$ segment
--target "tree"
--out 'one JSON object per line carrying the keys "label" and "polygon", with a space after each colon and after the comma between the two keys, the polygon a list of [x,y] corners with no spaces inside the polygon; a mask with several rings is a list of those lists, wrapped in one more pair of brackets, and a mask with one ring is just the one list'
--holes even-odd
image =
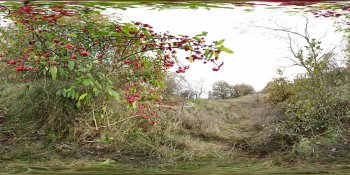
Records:
{"label": "tree", "polygon": [[[323,75],[328,71],[330,71],[337,67],[334,57],[333,49],[325,53],[321,47],[321,41],[311,37],[308,31],[309,23],[308,18],[304,16],[306,22],[303,33],[297,32],[282,26],[278,25],[278,28],[262,27],[263,28],[271,30],[277,32],[284,32],[287,36],[288,48],[292,56],[288,59],[293,63],[287,67],[296,66],[303,68],[306,72],[305,76],[310,79],[315,86],[323,86],[325,82],[324,83]],[[303,40],[303,44],[298,43],[296,40],[291,38],[294,37],[300,38]]]}
{"label": "tree", "polygon": [[232,86],[228,83],[224,81],[218,81],[213,84],[212,89],[211,96],[216,99],[226,99],[231,97],[231,94],[233,94],[233,90]]}
{"label": "tree", "polygon": [[190,89],[194,95],[195,100],[196,99],[200,98],[203,93],[205,93],[205,89],[204,85],[205,83],[205,79],[201,78],[198,80],[192,81],[190,85]]}
{"label": "tree", "polygon": [[230,96],[234,97],[238,97],[243,96],[254,93],[255,92],[254,88],[250,85],[246,84],[237,84],[239,85],[234,85],[233,88],[233,94]]}
{"label": "tree", "polygon": [[214,98],[212,94],[212,91],[208,91],[208,99],[213,99]]}
{"label": "tree", "polygon": [[166,77],[166,81],[165,83],[166,87],[165,92],[169,95],[178,95],[186,99],[198,99],[205,91],[204,86],[205,80],[201,79],[190,82],[183,76],[176,73],[168,73]]}
{"label": "tree", "polygon": [[183,75],[181,75],[176,73],[169,72],[166,76],[165,87],[166,85],[165,91],[167,95],[180,95],[183,90],[188,86],[188,82]]}
{"label": "tree", "polygon": [[185,99],[194,99],[195,97],[195,93],[194,95],[193,91],[186,89],[188,90],[184,90],[180,92],[180,96],[184,98]]}

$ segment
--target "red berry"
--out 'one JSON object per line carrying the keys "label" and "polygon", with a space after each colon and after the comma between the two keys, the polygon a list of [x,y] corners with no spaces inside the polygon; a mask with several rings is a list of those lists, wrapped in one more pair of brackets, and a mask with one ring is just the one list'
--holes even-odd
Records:
{"label": "red berry", "polygon": [[88,56],[89,54],[89,52],[87,51],[82,51],[80,54],[83,56]]}
{"label": "red berry", "polygon": [[220,69],[218,68],[212,68],[213,71],[218,71]]}
{"label": "red berry", "polygon": [[19,66],[15,69],[19,72],[20,72],[24,70],[24,67],[23,66]]}
{"label": "red berry", "polygon": [[73,46],[72,44],[67,44],[66,47],[68,50],[72,50]]}
{"label": "red berry", "polygon": [[16,61],[15,60],[11,60],[9,63],[9,64],[14,65],[16,64]]}
{"label": "red berry", "polygon": [[129,65],[132,64],[132,61],[128,60],[124,60],[124,63]]}
{"label": "red berry", "polygon": [[127,99],[129,104],[135,102],[136,99],[134,97],[130,97]]}
{"label": "red berry", "polygon": [[129,31],[130,34],[134,35],[138,33],[138,31]]}
{"label": "red berry", "polygon": [[55,62],[51,63],[54,65],[60,65],[60,62]]}
{"label": "red berry", "polygon": [[57,39],[52,40],[57,44],[60,42],[60,41],[61,40]]}
{"label": "red berry", "polygon": [[78,57],[76,55],[72,55],[71,57],[72,59],[76,59]]}

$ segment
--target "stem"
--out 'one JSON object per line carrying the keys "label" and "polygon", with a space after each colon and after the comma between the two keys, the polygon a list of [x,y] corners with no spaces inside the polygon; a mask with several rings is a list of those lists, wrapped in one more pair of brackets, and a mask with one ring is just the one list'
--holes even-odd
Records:
{"label": "stem", "polygon": [[97,122],[95,116],[95,109],[93,104],[92,107],[92,113],[95,127],[95,130],[98,130]]}

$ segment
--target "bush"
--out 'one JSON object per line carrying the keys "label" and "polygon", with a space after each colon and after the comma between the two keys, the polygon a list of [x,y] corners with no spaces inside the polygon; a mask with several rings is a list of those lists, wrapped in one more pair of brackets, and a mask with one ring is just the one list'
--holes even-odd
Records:
{"label": "bush", "polygon": [[232,95],[230,96],[237,97],[243,96],[247,95],[252,94],[256,91],[254,89],[251,85],[245,84],[240,84],[238,85],[234,85],[233,87],[233,91],[234,91]]}
{"label": "bush", "polygon": [[[346,133],[348,129],[348,123],[346,122],[347,114],[350,108],[349,103],[349,99],[344,91],[340,90],[344,85],[346,77],[342,68],[338,67],[335,60],[333,52],[324,53],[321,47],[321,42],[308,37],[310,36],[305,29],[305,34],[298,33],[286,30],[289,35],[293,34],[304,39],[306,43],[306,47],[296,47],[296,50],[292,45],[293,42],[289,36],[290,49],[294,57],[292,59],[294,64],[304,69],[305,73],[297,76],[292,82],[282,77],[276,79],[269,83],[265,89],[268,93],[268,101],[273,104],[284,114],[278,117],[273,125],[278,127],[277,133],[292,136],[294,141],[291,145],[295,155],[310,156],[314,156],[325,151],[314,142],[316,138],[322,140],[329,131],[337,130],[340,135]],[[282,75],[281,70],[279,74]]]}
{"label": "bush", "polygon": [[74,121],[77,116],[77,110],[75,106],[75,102],[72,100],[64,98],[61,96],[56,95],[57,90],[67,85],[67,82],[55,81],[39,80],[32,84],[23,84],[19,85],[13,84],[5,84],[2,88],[0,102],[1,106],[4,110],[4,114],[6,118],[7,122],[17,125],[15,128],[25,130],[25,132],[45,130],[57,133],[63,133],[68,132],[69,128],[72,127]]}
{"label": "bush", "polygon": [[286,101],[288,99],[293,95],[292,89],[292,84],[285,78],[277,78],[267,84],[263,91],[267,91],[268,95],[267,99],[269,103],[275,104]]}
{"label": "bush", "polygon": [[[53,80],[65,80],[68,84],[55,92],[75,101],[78,107],[84,105],[89,106],[93,100],[102,97],[106,99],[111,98],[122,100],[134,108],[145,102],[152,102],[157,103],[162,99],[161,94],[164,90],[165,72],[174,66],[178,68],[176,73],[183,73],[190,67],[179,63],[177,52],[188,53],[189,63],[198,60],[205,62],[218,59],[221,51],[231,53],[233,52],[223,45],[224,39],[213,45],[205,44],[204,39],[206,32],[190,37],[186,35],[176,36],[166,33],[156,33],[150,25],[139,22],[121,23],[117,21],[112,22],[94,9],[75,6],[66,7],[62,6],[32,6],[28,5],[14,10],[7,16],[13,23],[0,28],[0,34],[2,38],[0,45],[0,60],[6,63],[9,67],[18,72],[14,75],[25,81],[34,81],[47,76]],[[218,71],[222,65],[213,61],[216,66],[213,70]]]}

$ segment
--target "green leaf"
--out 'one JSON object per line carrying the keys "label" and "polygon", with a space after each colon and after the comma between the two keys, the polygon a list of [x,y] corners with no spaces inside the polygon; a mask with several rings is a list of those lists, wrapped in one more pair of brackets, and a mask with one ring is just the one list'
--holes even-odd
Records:
{"label": "green leaf", "polygon": [[192,56],[190,56],[188,60],[189,60],[190,64],[191,63],[194,61]]}
{"label": "green leaf", "polygon": [[81,106],[81,102],[79,100],[76,104],[77,108],[80,108]]}
{"label": "green leaf", "polygon": [[68,34],[68,36],[76,38],[78,36],[74,33],[70,33],[72,34]]}
{"label": "green leaf", "polygon": [[135,102],[132,103],[132,108],[135,109],[137,109],[137,103]]}
{"label": "green leaf", "polygon": [[214,55],[217,59],[219,57],[219,53],[217,52],[215,52]]}
{"label": "green leaf", "polygon": [[98,35],[103,36],[109,35],[109,32],[105,31],[99,31],[95,33]]}
{"label": "green leaf", "polygon": [[87,72],[89,70],[86,68],[79,68],[78,71],[81,72]]}
{"label": "green leaf", "polygon": [[211,52],[208,57],[208,58],[212,58],[214,54],[214,52]]}
{"label": "green leaf", "polygon": [[204,56],[207,57],[208,57],[209,53],[209,49],[206,49],[204,53]]}
{"label": "green leaf", "polygon": [[111,33],[108,35],[111,37],[119,37],[123,35],[123,34],[115,32]]}
{"label": "green leaf", "polygon": [[84,99],[88,94],[89,93],[85,93],[81,95],[80,96],[78,100],[79,100],[79,101]]}
{"label": "green leaf", "polygon": [[128,34],[130,30],[128,27],[124,26],[122,29],[123,32]]}
{"label": "green leaf", "polygon": [[68,67],[71,72],[74,68],[75,63],[72,61],[68,61]]}
{"label": "green leaf", "polygon": [[91,79],[85,79],[84,78],[83,83],[85,86],[93,85],[93,83]]}
{"label": "green leaf", "polygon": [[61,95],[62,94],[62,90],[61,89],[57,91],[56,94],[57,95]]}
{"label": "green leaf", "polygon": [[73,94],[72,91],[68,91],[66,98],[70,98],[72,95]]}
{"label": "green leaf", "polygon": [[110,95],[116,99],[118,101],[120,101],[120,95],[117,91],[110,89],[108,89],[108,91],[109,95]]}
{"label": "green leaf", "polygon": [[76,91],[74,90],[72,90],[72,92],[71,99],[74,100],[76,95],[77,95]]}
{"label": "green leaf", "polygon": [[67,72],[63,67],[59,67],[58,70],[60,76],[63,77],[68,78],[69,76]]}
{"label": "green leaf", "polygon": [[93,83],[95,87],[100,88],[98,89],[102,89],[103,88],[101,84],[100,84],[96,79]]}
{"label": "green leaf", "polygon": [[234,53],[231,49],[224,47],[220,47],[220,50],[225,52],[229,54],[233,54]]}
{"label": "green leaf", "polygon": [[57,67],[55,66],[50,66],[50,72],[53,80],[56,80],[57,76]]}
{"label": "green leaf", "polygon": [[64,90],[62,93],[62,96],[66,98],[67,96],[67,94]]}
{"label": "green leaf", "polygon": [[113,84],[113,83],[107,76],[106,78],[109,84]]}
{"label": "green leaf", "polygon": [[93,90],[95,96],[97,96],[102,92],[100,90],[94,87]]}
{"label": "green leaf", "polygon": [[202,40],[198,37],[196,36],[192,38],[197,41],[201,41]]}
{"label": "green leaf", "polygon": [[200,34],[195,35],[195,37],[198,37],[205,36],[209,33],[205,31],[204,31]]}
{"label": "green leaf", "polygon": [[224,43],[225,39],[224,39],[217,41],[215,45],[222,45]]}

